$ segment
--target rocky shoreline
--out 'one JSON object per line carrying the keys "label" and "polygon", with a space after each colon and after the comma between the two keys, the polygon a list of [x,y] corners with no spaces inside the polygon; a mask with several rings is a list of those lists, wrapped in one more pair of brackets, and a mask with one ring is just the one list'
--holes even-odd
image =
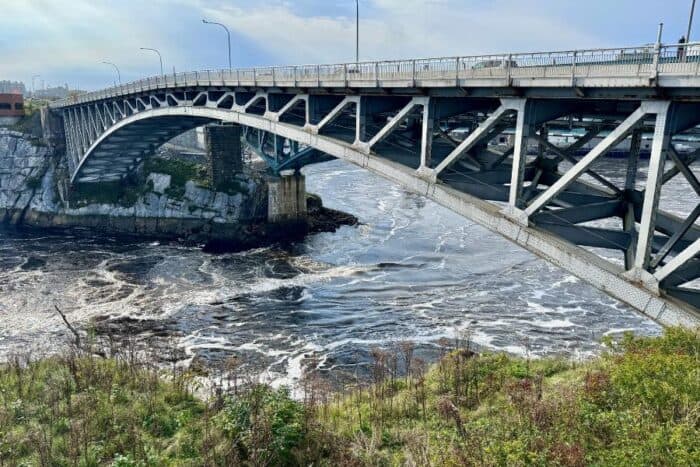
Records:
{"label": "rocky shoreline", "polygon": [[216,191],[208,187],[199,164],[185,159],[153,157],[146,162],[135,179],[127,183],[105,183],[93,188],[67,189],[65,161],[40,140],[25,134],[0,128],[0,223],[19,229],[47,230],[72,234],[103,235],[149,241],[175,241],[191,245],[202,245],[209,252],[239,251],[279,242],[299,241],[308,233],[335,231],[340,225],[357,225],[357,219],[353,216],[323,207],[321,198],[307,194],[308,221],[288,226],[267,223],[267,183],[262,173],[252,169],[236,175],[234,185],[225,191]]}

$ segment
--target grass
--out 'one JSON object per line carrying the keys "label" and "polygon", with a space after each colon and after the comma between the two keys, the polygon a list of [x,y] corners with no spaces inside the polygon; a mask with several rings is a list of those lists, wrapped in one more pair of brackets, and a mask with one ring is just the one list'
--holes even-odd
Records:
{"label": "grass", "polygon": [[286,389],[275,390],[263,385],[241,384],[235,359],[222,371],[227,390],[216,386],[207,402],[193,396],[194,375],[174,368],[166,372],[142,361],[132,352],[109,351],[109,357],[99,357],[89,350],[72,351],[63,356],[32,362],[16,359],[0,367],[0,465],[41,465],[190,466],[209,465],[284,466],[299,465],[366,466],[559,465],[564,466],[671,465],[700,465],[700,333],[670,328],[662,337],[645,338],[628,335],[619,342],[608,341],[609,349],[603,356],[581,364],[557,358],[530,360],[499,354],[473,354],[467,341],[443,342],[444,356],[431,368],[414,356],[414,345],[405,341],[392,351],[374,350],[370,384],[360,384],[341,392],[333,391],[315,374],[307,374],[301,384],[301,400],[293,400]]}

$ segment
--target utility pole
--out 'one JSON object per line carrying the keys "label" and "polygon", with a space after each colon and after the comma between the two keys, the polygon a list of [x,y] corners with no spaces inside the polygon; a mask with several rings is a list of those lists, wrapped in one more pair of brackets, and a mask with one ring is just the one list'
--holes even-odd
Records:
{"label": "utility pole", "polygon": [[688,27],[686,36],[686,41],[687,43],[691,42],[690,35],[691,37],[692,27],[696,3],[696,0],[692,0],[691,10],[690,11]]}
{"label": "utility pole", "polygon": [[228,28],[228,27],[221,23],[216,22],[212,22],[205,19],[201,19],[204,24],[216,25],[221,27],[225,30],[227,34],[228,44],[228,55],[229,71],[233,70],[232,69],[231,48],[231,39],[230,32]]}
{"label": "utility pole", "polygon": [[103,61],[102,63],[107,65],[111,65],[116,71],[117,72],[118,82],[120,86],[121,84],[121,78],[120,71],[116,64],[107,61]]}
{"label": "utility pole", "polygon": [[356,0],[356,65],[359,64],[359,0]]}
{"label": "utility pole", "polygon": [[158,55],[160,63],[160,72],[161,76],[164,76],[163,61],[161,53],[156,49],[152,48],[141,47],[140,50],[150,51],[154,52]]}

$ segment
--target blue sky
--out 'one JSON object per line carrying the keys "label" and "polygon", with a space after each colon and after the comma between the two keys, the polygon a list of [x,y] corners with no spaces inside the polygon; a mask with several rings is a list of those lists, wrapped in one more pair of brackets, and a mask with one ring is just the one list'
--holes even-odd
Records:
{"label": "blue sky", "polygon": [[[120,66],[123,82],[157,74],[159,67],[156,55],[140,51],[138,47],[153,47],[162,51],[166,69],[180,71],[221,68],[227,65],[225,33],[221,28],[201,24],[203,17],[227,24],[232,32],[234,66],[345,62],[354,60],[355,1],[350,0],[2,0],[3,13],[0,17],[0,79],[21,80],[30,85],[32,76],[39,74],[45,82],[89,89],[110,85],[115,78],[114,70],[101,62],[106,59]],[[550,50],[638,45],[655,41],[658,21],[665,22],[665,42],[674,42],[685,32],[691,0],[361,0],[361,58],[366,60],[414,57],[465,55],[494,52]],[[700,40],[700,14],[698,10],[697,32],[692,38]]]}

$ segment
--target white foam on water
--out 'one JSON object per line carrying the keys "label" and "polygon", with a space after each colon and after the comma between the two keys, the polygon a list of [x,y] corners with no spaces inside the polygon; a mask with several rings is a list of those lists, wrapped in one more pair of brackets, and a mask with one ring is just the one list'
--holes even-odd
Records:
{"label": "white foam on water", "polygon": [[565,328],[577,327],[577,325],[567,319],[555,319],[547,321],[535,319],[526,322],[533,326],[550,329]]}

